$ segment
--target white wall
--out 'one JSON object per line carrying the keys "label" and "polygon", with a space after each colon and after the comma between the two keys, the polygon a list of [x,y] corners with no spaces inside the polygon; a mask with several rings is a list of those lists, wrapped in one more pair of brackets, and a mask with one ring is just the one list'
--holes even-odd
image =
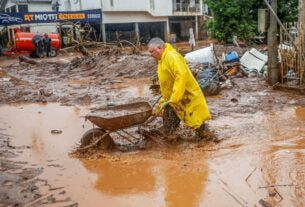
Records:
{"label": "white wall", "polygon": [[[105,12],[121,12],[128,11],[133,12],[131,11],[140,12],[147,12],[153,15],[154,16],[167,16],[171,15],[172,11],[172,0],[112,0],[113,2],[113,6],[110,5],[111,0],[102,0],[102,11]],[[151,1],[153,1],[154,9],[151,5]]]}
{"label": "white wall", "polygon": [[96,9],[100,9],[101,7],[101,0],[77,0],[79,1],[71,0],[60,0],[59,3],[61,4],[60,7],[59,11],[74,11],[85,10]]}
{"label": "white wall", "polygon": [[[29,3],[28,6],[29,12],[35,12],[48,11],[52,11],[52,7],[51,3]],[[12,3],[11,1],[8,1],[5,7],[5,9],[10,7],[14,5],[16,5],[16,3]]]}
{"label": "white wall", "polygon": [[38,12],[53,11],[52,9],[52,5],[49,3],[50,4],[44,3],[32,3],[28,4],[29,13],[30,12]]}
{"label": "white wall", "polygon": [[13,3],[10,1],[9,0],[5,6],[5,9],[10,7],[16,5],[16,3]]}
{"label": "white wall", "polygon": [[137,23],[144,22],[163,22],[167,21],[167,17],[154,17],[147,13],[143,12],[126,12],[114,13],[110,12],[112,13],[103,13],[103,23],[107,24],[114,23],[132,23],[139,22]]}
{"label": "white wall", "polygon": [[172,14],[173,8],[172,0],[155,0],[155,9],[153,14],[156,16],[170,16]]}
{"label": "white wall", "polygon": [[75,3],[75,1],[73,0],[60,0],[59,3],[60,4],[59,11],[79,11],[80,9],[79,3]]}
{"label": "white wall", "polygon": [[82,1],[82,10],[98,9],[101,9],[101,1],[104,1],[102,0],[80,0],[78,1]]}
{"label": "white wall", "polygon": [[[150,10],[150,7],[149,0],[102,0],[102,10],[106,12],[109,11],[146,11]],[[111,1],[113,1],[113,6],[111,6]]]}

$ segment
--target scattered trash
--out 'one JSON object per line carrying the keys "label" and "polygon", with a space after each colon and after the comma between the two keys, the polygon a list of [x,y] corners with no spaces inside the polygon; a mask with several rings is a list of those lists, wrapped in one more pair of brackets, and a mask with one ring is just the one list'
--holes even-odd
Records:
{"label": "scattered trash", "polygon": [[30,64],[37,65],[35,64],[40,64],[41,62],[25,56],[21,55],[19,57],[19,62],[24,62]]}
{"label": "scattered trash", "polygon": [[236,51],[231,51],[225,54],[223,54],[224,58],[223,58],[225,62],[234,62],[239,61],[239,57]]}
{"label": "scattered trash", "polygon": [[259,72],[255,69],[251,69],[253,70],[249,70],[248,77],[258,77],[259,76]]}
{"label": "scattered trash", "polygon": [[39,94],[43,96],[50,97],[53,93],[54,92],[44,89],[39,89]]}
{"label": "scattered trash", "polygon": [[232,97],[231,102],[236,103],[238,103],[238,99],[234,98],[233,99]]}
{"label": "scattered trash", "polygon": [[62,134],[62,130],[51,130],[51,134],[55,135],[56,134]]}
{"label": "scattered trash", "polygon": [[188,53],[185,56],[185,60],[190,63],[203,63],[214,64],[213,43],[211,46]]}
{"label": "scattered trash", "polygon": [[0,78],[0,82],[7,82],[11,80],[11,78]]}
{"label": "scattered trash", "polygon": [[227,81],[221,83],[220,86],[221,89],[231,89],[233,86],[233,84],[231,80],[229,79],[225,80]]}
{"label": "scattered trash", "polygon": [[293,71],[295,70],[289,69],[286,75],[287,83],[289,86],[294,86],[299,84],[299,80],[298,75]]}
{"label": "scattered trash", "polygon": [[258,51],[254,48],[250,49],[252,50],[246,52],[242,57],[240,60],[240,64],[245,67],[247,72],[249,73],[255,69],[258,72],[263,72],[262,70],[267,62],[268,61],[268,57],[262,53]]}
{"label": "scattered trash", "polygon": [[60,59],[56,62],[60,65],[63,66],[67,66],[72,62],[66,59]]}
{"label": "scattered trash", "polygon": [[215,69],[211,68],[207,68],[199,73],[197,76],[197,80],[205,96],[210,96],[217,95],[220,91],[220,87],[218,73]]}

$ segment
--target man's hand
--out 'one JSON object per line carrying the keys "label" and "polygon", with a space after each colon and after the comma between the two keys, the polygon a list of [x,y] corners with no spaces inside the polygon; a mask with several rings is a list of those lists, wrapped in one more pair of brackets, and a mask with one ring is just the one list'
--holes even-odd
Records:
{"label": "man's hand", "polygon": [[157,116],[161,116],[163,115],[163,111],[166,106],[171,102],[169,101],[165,101],[167,102],[159,103],[159,104],[153,111],[152,115]]}

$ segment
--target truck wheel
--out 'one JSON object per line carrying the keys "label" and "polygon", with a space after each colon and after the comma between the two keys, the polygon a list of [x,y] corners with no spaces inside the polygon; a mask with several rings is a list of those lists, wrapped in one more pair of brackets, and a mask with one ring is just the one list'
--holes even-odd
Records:
{"label": "truck wheel", "polygon": [[36,51],[35,51],[31,53],[30,52],[30,57],[33,58],[37,58],[38,57],[36,53]]}
{"label": "truck wheel", "polygon": [[[94,142],[106,133],[103,129],[98,128],[95,128],[88,130],[82,137],[80,141],[80,148],[86,147]],[[108,150],[106,149],[111,149],[114,145],[114,143],[110,135],[108,135],[102,139],[97,146],[103,149]]]}
{"label": "truck wheel", "polygon": [[56,57],[57,55],[57,51],[53,49],[51,49],[49,53],[49,56],[52,57]]}

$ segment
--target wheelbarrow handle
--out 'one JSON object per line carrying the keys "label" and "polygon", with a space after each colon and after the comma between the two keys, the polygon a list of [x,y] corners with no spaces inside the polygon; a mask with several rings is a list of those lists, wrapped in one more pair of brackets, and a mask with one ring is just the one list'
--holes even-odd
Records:
{"label": "wheelbarrow handle", "polygon": [[152,107],[154,108],[159,101],[162,97],[162,96],[161,94],[153,104]]}
{"label": "wheelbarrow handle", "polygon": [[[148,118],[148,119],[144,124],[144,125],[150,123],[155,120],[158,116],[154,115],[150,115],[152,116]],[[163,104],[161,108],[160,108],[156,114],[158,114],[170,103],[168,102],[167,102]],[[160,96],[159,100],[161,98]]]}

